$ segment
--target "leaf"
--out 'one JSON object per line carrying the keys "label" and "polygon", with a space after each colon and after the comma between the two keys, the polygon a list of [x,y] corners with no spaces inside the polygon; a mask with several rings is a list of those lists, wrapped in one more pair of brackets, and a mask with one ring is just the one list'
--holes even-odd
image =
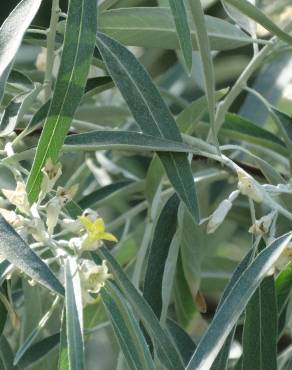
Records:
{"label": "leaf", "polygon": [[78,268],[74,257],[69,257],[65,263],[65,285],[66,293],[65,297],[67,338],[68,346],[68,351],[70,370],[84,370],[85,368],[83,332],[83,317],[82,296]]}
{"label": "leaf", "polygon": [[1,79],[4,73],[7,75],[12,62],[18,50],[25,32],[29,26],[36,14],[41,4],[42,0],[22,0],[13,10],[3,23],[0,29],[0,77]]}
{"label": "leaf", "polygon": [[[185,370],[180,357],[177,351],[168,335],[164,331],[161,327],[159,321],[150,307],[133,285],[127,277],[121,267],[107,250],[106,248],[102,247],[98,250],[98,254],[102,259],[106,259],[111,272],[114,276],[115,280],[121,289],[123,293],[127,298],[127,299],[141,319],[147,331],[152,337],[163,356],[162,360],[168,370]],[[96,256],[92,255],[93,259],[96,260]]]}
{"label": "leaf", "polygon": [[[285,156],[287,155],[287,150],[283,141],[277,136],[267,130],[262,128],[258,126],[254,123],[242,117],[232,113],[227,113],[225,117],[225,121],[220,131],[219,138],[225,139],[227,138],[235,140],[240,140],[252,143],[269,148]],[[196,132],[207,133],[209,126],[203,123],[199,123],[196,127]]]}
{"label": "leaf", "polygon": [[134,181],[130,180],[122,180],[105,186],[87,195],[81,199],[78,203],[80,207],[84,209],[89,207],[93,207],[98,203],[107,199],[109,199],[122,190],[132,185],[136,184]]}
{"label": "leaf", "polygon": [[18,364],[34,341],[41,331],[45,326],[53,313],[58,303],[59,299],[59,297],[57,297],[52,304],[51,308],[44,315],[36,326],[31,332],[22,344],[18,349],[15,355],[14,361],[14,365]]}
{"label": "leaf", "polygon": [[184,0],[169,0],[170,6],[173,16],[180,46],[188,72],[191,73],[192,65],[192,45],[191,34],[187,15],[187,11],[185,5]]}
{"label": "leaf", "polygon": [[20,367],[18,366],[14,366],[13,363],[13,353],[9,343],[4,335],[1,335],[0,338],[0,363],[1,369],[6,370],[20,370]]}
{"label": "leaf", "polygon": [[86,82],[85,92],[82,98],[82,102],[95,95],[114,87],[114,83],[110,77],[108,76],[102,76],[100,77],[96,77],[88,79],[87,84]]}
{"label": "leaf", "polygon": [[284,270],[279,273],[275,282],[276,291],[277,297],[278,313],[279,317],[278,322],[278,336],[280,336],[284,329],[286,324],[286,315],[287,307],[289,300],[291,292],[292,278],[292,263],[290,262]]}
{"label": "leaf", "polygon": [[91,61],[95,43],[96,21],[96,0],[70,0],[64,40],[63,51],[55,87],[49,111],[38,145],[37,150],[27,185],[28,198],[31,204],[37,199],[40,189],[42,178],[41,170],[49,157],[55,162],[58,158],[59,152],[61,148],[77,107],[83,94]]}
{"label": "leaf", "polygon": [[66,312],[65,309],[63,309],[61,321],[61,327],[60,340],[59,353],[58,366],[58,370],[68,370],[69,368],[68,344],[67,339],[66,316]]}
{"label": "leaf", "polygon": [[208,370],[211,366],[230,332],[240,316],[249,300],[259,285],[273,265],[287,246],[292,237],[291,232],[276,239],[260,253],[242,274],[240,278],[226,298],[214,317],[207,331],[201,340],[193,356],[186,369],[189,370]]}
{"label": "leaf", "polygon": [[56,333],[41,340],[29,347],[28,349],[20,360],[19,362],[19,366],[23,369],[24,369],[31,366],[42,359],[47,355],[59,344],[60,340],[60,334]]}
{"label": "leaf", "polygon": [[[197,99],[191,103],[181,112],[179,114],[176,118],[176,122],[181,132],[188,133],[193,130],[193,126],[202,118],[203,114],[207,112],[208,106],[208,102],[206,96],[202,96],[201,98]],[[223,89],[215,92],[215,100],[217,101],[224,97],[228,90],[229,89]]]}
{"label": "leaf", "polygon": [[4,70],[2,74],[1,76],[0,74],[0,104],[1,104],[5,91],[5,89],[6,83],[9,77],[11,70],[13,66],[13,60]]}
{"label": "leaf", "polygon": [[170,245],[169,250],[165,264],[163,274],[161,294],[162,296],[162,308],[160,320],[163,326],[166,321],[168,310],[169,304],[170,306],[174,286],[176,271],[177,262],[179,257],[179,253],[181,240],[181,231],[179,227],[175,233],[172,240]]}
{"label": "leaf", "polygon": [[219,151],[219,145],[215,128],[215,75],[208,34],[205,22],[204,13],[200,0],[197,1],[189,0],[189,4],[192,16],[196,31],[196,38],[199,51],[200,57],[203,73],[204,83],[208,105],[209,110],[210,124],[212,134],[212,138],[214,143]]}
{"label": "leaf", "polygon": [[277,116],[281,123],[283,128],[284,129],[288,137],[291,145],[292,142],[292,118],[287,114],[271,106],[271,108],[275,115]]}
{"label": "leaf", "polygon": [[16,96],[10,101],[5,110],[1,118],[0,125],[0,137],[5,137],[12,133],[22,119],[24,115],[28,110],[33,103],[42,88],[38,83],[32,91],[22,93]]}
{"label": "leaf", "polygon": [[172,151],[177,152],[187,152],[191,149],[186,144],[166,139],[151,135],[136,132],[113,130],[107,130],[105,131],[93,131],[88,133],[71,135],[66,138],[64,148],[63,146],[63,151],[85,151],[108,150],[132,150],[139,151],[144,150],[149,151],[164,151],[168,152]]}
{"label": "leaf", "polygon": [[277,369],[277,307],[274,282],[274,276],[269,276],[264,279],[252,297],[246,308],[243,336],[242,370],[250,370],[251,368],[255,370],[273,370]]}
{"label": "leaf", "polygon": [[[127,9],[114,9],[101,13],[98,20],[99,30],[126,45],[137,46],[148,48],[152,48],[179,49],[179,43],[177,37],[176,30],[172,14],[169,8],[149,7],[145,8],[141,7],[137,8],[132,7]],[[252,39],[247,35],[235,26],[223,20],[213,17],[205,16],[207,29],[212,50],[227,50],[237,48],[252,43]],[[191,22],[190,25],[193,48],[197,50],[195,30]]]}
{"label": "leaf", "polygon": [[31,133],[41,127],[42,122],[46,119],[49,109],[51,102],[51,100],[49,100],[38,109],[22,132],[17,136],[17,140],[21,139],[25,136]]}
{"label": "leaf", "polygon": [[145,278],[144,283],[143,295],[145,299],[149,304],[156,316],[160,318],[162,307],[162,286],[163,276],[171,242],[176,231],[177,217],[177,213],[179,204],[179,200],[176,194],[175,194],[169,198],[163,207],[158,217],[149,251]]}
{"label": "leaf", "polygon": [[[125,47],[103,34],[97,33],[97,45],[109,72],[127,103],[136,121],[139,125],[142,131],[146,134],[180,142],[182,141],[179,130],[176,125],[175,121],[145,69],[139,63],[134,56]],[[196,221],[198,223],[200,218],[193,178],[186,154],[163,153],[159,155],[169,179],[182,201],[186,204],[187,208]]]}
{"label": "leaf", "polygon": [[181,255],[183,268],[185,277],[193,297],[195,297],[198,291],[200,284],[201,267],[202,255],[202,251],[205,245],[205,234],[201,226],[194,224],[192,219],[187,212],[183,209],[179,218],[180,226],[182,230],[181,247]]}
{"label": "leaf", "polygon": [[[226,4],[224,0],[221,0],[222,4],[225,10],[229,17],[235,21],[239,26],[249,33],[252,37],[256,37],[256,23],[252,21],[247,17],[245,16],[235,8],[233,6]],[[255,0],[246,0],[248,1],[254,5],[255,4]]]}
{"label": "leaf", "polygon": [[6,259],[12,264],[26,274],[32,279],[56,293],[64,296],[64,289],[59,281],[48,267],[33,251],[16,232],[5,220],[4,218],[0,216],[0,255]]}
{"label": "leaf", "polygon": [[189,361],[193,352],[195,351],[196,347],[195,343],[192,339],[184,329],[179,326],[176,322],[170,319],[167,319],[167,328],[168,330],[171,334],[176,344],[176,345],[180,352],[186,366]]}
{"label": "leaf", "polygon": [[100,294],[105,307],[122,350],[130,369],[137,370],[144,369],[155,370],[155,366],[152,359],[148,346],[139,326],[138,322],[124,300],[124,298],[115,286],[111,282],[107,282],[106,287],[101,290]]}
{"label": "leaf", "polygon": [[[217,310],[221,307],[225,299],[230,293],[234,286],[239,280],[242,274],[248,266],[251,260],[252,254],[251,250],[243,259],[237,267],[234,272],[229,282],[225,288],[219,303]],[[210,370],[226,370],[227,365],[231,346],[236,328],[235,325],[231,332],[227,338],[222,348],[216,358]]]}
{"label": "leaf", "polygon": [[282,40],[289,44],[292,44],[292,37],[287,33],[282,30],[273,22],[261,11],[255,6],[247,0],[223,0],[227,3],[233,6],[241,12],[258,23],[273,34],[277,36]]}

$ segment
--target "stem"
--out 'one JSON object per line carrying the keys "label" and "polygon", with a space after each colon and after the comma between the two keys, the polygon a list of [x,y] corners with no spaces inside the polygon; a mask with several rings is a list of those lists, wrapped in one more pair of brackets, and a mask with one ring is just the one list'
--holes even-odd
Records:
{"label": "stem", "polygon": [[[218,107],[216,112],[215,123],[215,129],[216,133],[218,133],[224,121],[225,115],[231,106],[234,101],[239,95],[245,87],[248,80],[256,69],[260,67],[264,60],[273,49],[274,47],[274,41],[273,43],[265,46],[259,53],[254,56],[243,72],[239,77],[224,100],[218,104]],[[276,40],[276,38],[273,38],[272,41]]]}
{"label": "stem", "polygon": [[47,49],[46,70],[45,72],[44,83],[45,99],[48,100],[51,94],[52,86],[52,74],[55,57],[55,41],[57,25],[59,18],[60,11],[59,4],[59,0],[52,0],[52,7],[50,25],[47,34]]}

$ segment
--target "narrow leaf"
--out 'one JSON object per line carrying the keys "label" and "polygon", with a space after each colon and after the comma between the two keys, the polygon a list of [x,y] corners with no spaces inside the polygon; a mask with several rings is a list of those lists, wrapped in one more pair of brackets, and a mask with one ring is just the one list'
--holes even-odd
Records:
{"label": "narrow leaf", "polygon": [[70,370],[83,370],[85,369],[83,333],[83,317],[82,296],[79,275],[77,264],[74,258],[69,258],[65,263],[65,275],[66,303],[66,322],[67,332],[68,350]]}
{"label": "narrow leaf", "polygon": [[131,369],[136,370],[145,369],[154,370],[155,368],[149,349],[138,322],[131,311],[128,307],[123,297],[116,287],[112,283],[108,282],[106,287],[101,290],[101,296],[109,317],[112,323],[115,332],[119,341],[122,350],[130,368]]}
{"label": "narrow leaf", "polygon": [[19,362],[19,366],[23,369],[30,367],[34,364],[42,359],[47,355],[59,344],[60,340],[60,334],[56,333],[41,340],[32,345],[26,352],[20,360]]}
{"label": "narrow leaf", "polygon": [[153,238],[150,248],[149,253],[144,285],[143,295],[158,318],[160,318],[162,307],[162,283],[165,266],[171,242],[176,231],[177,217],[177,213],[179,204],[179,200],[176,194],[170,197],[162,209],[155,227]]}
{"label": "narrow leaf", "polygon": [[[97,38],[98,48],[111,75],[126,101],[133,115],[140,127],[143,133],[163,138],[180,142],[182,141],[180,134],[173,117],[165,104],[147,72],[131,53],[123,46],[102,33],[98,33]],[[168,176],[172,184],[180,197],[194,218],[198,223],[200,218],[195,189],[194,182],[189,163],[185,154],[176,154],[171,153],[159,155]]]}
{"label": "narrow leaf", "polygon": [[0,122],[0,137],[4,137],[12,133],[19,123],[32,104],[42,88],[40,84],[33,89],[33,90],[28,92],[22,93],[13,98],[6,107]]}
{"label": "narrow leaf", "polygon": [[190,73],[192,68],[192,45],[190,29],[185,5],[184,0],[169,0],[171,10],[173,15],[180,46],[188,72]]}
{"label": "narrow leaf", "polygon": [[218,140],[216,135],[215,126],[215,77],[213,63],[210,46],[209,39],[204,16],[204,12],[202,7],[201,0],[189,0],[189,3],[193,20],[195,26],[197,43],[204,75],[204,82],[208,104],[209,109],[210,125],[212,133],[214,144],[219,148]]}
{"label": "narrow leaf", "polygon": [[0,217],[0,255],[8,260],[12,264],[17,267],[32,279],[44,286],[60,295],[64,295],[64,288],[46,264],[37,256],[20,236],[16,232],[4,219],[3,217]]}
{"label": "narrow leaf", "polygon": [[[111,37],[126,45],[150,48],[178,49],[180,47],[172,14],[170,8],[156,7],[131,7],[129,8],[113,9],[100,14],[98,19],[99,29]],[[205,20],[212,50],[229,50],[253,43],[253,40],[247,34],[234,25],[221,19],[209,16],[205,16]],[[191,35],[193,48],[197,50],[196,34],[193,23],[190,22]]]}
{"label": "narrow leaf", "polygon": [[209,370],[212,364],[236,322],[240,316],[252,295],[273,265],[287,246],[292,237],[291,232],[278,238],[263,250],[255,259],[243,273],[231,291],[225,299],[224,302],[217,312],[206,333],[201,340],[192,358],[187,367],[187,370]]}
{"label": "narrow leaf", "polygon": [[253,4],[246,0],[224,0],[225,2],[230,4],[241,12],[249,17],[269,31],[273,34],[277,36],[282,40],[290,44],[292,43],[292,37],[287,33],[282,30],[273,22],[259,9]]}
{"label": "narrow leaf", "polygon": [[30,175],[27,183],[28,197],[31,203],[37,199],[40,189],[42,178],[41,170],[48,158],[57,161],[59,153],[72,120],[76,109],[81,99],[85,86],[94,48],[96,27],[96,0],[70,0],[64,40],[63,51],[55,88],[49,111],[38,145],[36,154]]}
{"label": "narrow leaf", "polygon": [[0,29],[0,76],[1,78],[5,70],[6,75],[10,64],[14,59],[20,45],[23,37],[26,30],[29,26],[36,14],[41,4],[42,0],[22,0],[14,9],[6,19],[2,25]]}
{"label": "narrow leaf", "polygon": [[273,370],[277,369],[277,308],[275,291],[274,278],[272,275],[264,279],[252,297],[246,308],[243,337],[243,353],[242,370],[250,370],[251,368],[255,370]]}
{"label": "narrow leaf", "polygon": [[[168,335],[161,327],[159,321],[150,307],[140,294],[135,288],[125,274],[121,267],[107,250],[108,249],[101,247],[98,252],[102,259],[106,259],[111,271],[114,276],[116,281],[132,306],[139,316],[143,323],[146,329],[151,335],[155,341],[155,344],[159,347],[163,357],[162,359],[168,370],[183,370],[184,368],[180,356]],[[96,259],[96,258],[93,254],[93,258]]]}
{"label": "narrow leaf", "polygon": [[65,308],[62,313],[61,324],[60,342],[59,351],[58,366],[58,370],[68,370],[69,368],[68,344],[67,340],[66,313]]}

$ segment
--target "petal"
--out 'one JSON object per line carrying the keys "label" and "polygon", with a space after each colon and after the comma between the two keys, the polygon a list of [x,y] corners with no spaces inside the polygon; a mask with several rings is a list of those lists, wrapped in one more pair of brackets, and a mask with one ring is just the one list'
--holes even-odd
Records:
{"label": "petal", "polygon": [[93,222],[94,232],[102,233],[105,231],[105,227],[104,220],[102,218],[98,218]]}
{"label": "petal", "polygon": [[100,237],[100,239],[111,241],[116,242],[118,242],[117,238],[112,234],[110,233],[108,233],[104,232],[106,233],[101,233],[99,237]]}
{"label": "petal", "polygon": [[94,228],[93,227],[93,223],[88,217],[84,216],[80,216],[79,219],[88,232],[92,232]]}

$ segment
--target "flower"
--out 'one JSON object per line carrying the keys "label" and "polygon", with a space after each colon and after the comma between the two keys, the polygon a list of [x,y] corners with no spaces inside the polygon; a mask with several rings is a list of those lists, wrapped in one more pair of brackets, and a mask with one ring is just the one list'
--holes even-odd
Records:
{"label": "flower", "polygon": [[41,185],[41,189],[44,194],[46,194],[52,190],[56,182],[61,175],[62,174],[61,165],[60,163],[54,164],[50,157],[46,162],[45,166],[42,168],[41,172],[43,173],[43,177]]}
{"label": "flower", "polygon": [[210,219],[207,226],[207,233],[209,234],[214,233],[216,229],[220,226],[226,217],[228,213],[232,207],[232,203],[229,199],[225,199],[220,203],[218,207],[210,217]]}
{"label": "flower", "polygon": [[14,190],[2,189],[2,192],[9,202],[14,205],[22,212],[26,214],[29,214],[30,210],[30,208],[27,196],[25,185],[23,182],[18,181],[17,184],[16,189]]}
{"label": "flower", "polygon": [[86,237],[82,245],[82,249],[85,250],[93,250],[97,249],[100,245],[100,241],[102,240],[106,240],[110,241],[117,242],[117,241],[116,237],[112,234],[107,232],[105,232],[105,226],[104,222],[102,218],[98,217],[94,220],[87,216],[81,215],[79,219],[85,228],[87,233]]}
{"label": "flower", "polygon": [[274,212],[269,213],[269,214],[262,217],[253,224],[249,229],[249,233],[259,236],[262,236],[268,233],[275,214]]}
{"label": "flower", "polygon": [[262,202],[264,198],[263,192],[262,191],[259,186],[255,181],[249,174],[244,171],[238,168],[237,172],[239,181],[238,182],[238,188],[242,194],[247,196],[256,202]]}
{"label": "flower", "polygon": [[80,268],[80,276],[84,305],[93,303],[96,301],[96,297],[94,298],[90,293],[98,294],[109,278],[112,278],[112,275],[108,273],[108,268],[104,259],[101,265],[96,265],[93,261],[87,260],[82,260]]}
{"label": "flower", "polygon": [[79,187],[75,185],[67,189],[66,189],[62,187],[58,187],[57,191],[56,196],[49,201],[46,206],[47,214],[47,219],[46,223],[48,228],[48,231],[49,235],[52,235],[56,226],[57,225],[59,216],[62,208],[67,202],[71,201],[76,192],[78,188]]}
{"label": "flower", "polygon": [[19,227],[23,226],[23,220],[24,220],[23,216],[19,215],[14,211],[7,210],[3,208],[0,208],[0,213],[3,218],[11,225],[16,228]]}

